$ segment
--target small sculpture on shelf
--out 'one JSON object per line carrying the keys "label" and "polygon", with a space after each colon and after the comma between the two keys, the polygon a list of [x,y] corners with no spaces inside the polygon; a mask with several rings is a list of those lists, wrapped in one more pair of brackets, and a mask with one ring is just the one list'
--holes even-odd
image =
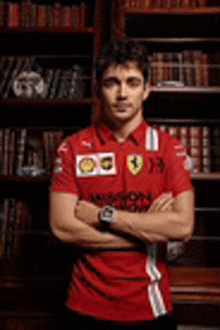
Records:
{"label": "small sculpture on shelf", "polygon": [[40,74],[38,72],[30,71],[31,72],[26,71],[22,71],[15,79],[13,85],[13,90],[16,96],[20,98],[32,99],[35,98],[41,98],[45,90],[45,86],[44,81]]}

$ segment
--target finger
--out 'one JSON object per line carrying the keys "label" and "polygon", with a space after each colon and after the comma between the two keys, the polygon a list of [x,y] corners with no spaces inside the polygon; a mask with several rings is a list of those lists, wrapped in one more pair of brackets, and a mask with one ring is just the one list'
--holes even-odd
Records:
{"label": "finger", "polygon": [[153,209],[155,211],[160,211],[164,209],[165,206],[165,209],[167,205],[168,206],[174,202],[174,199],[170,196],[163,196],[162,198],[155,202]]}
{"label": "finger", "polygon": [[164,211],[171,210],[174,208],[172,206],[174,202],[174,201],[173,197],[172,199],[168,200],[163,204],[161,206],[160,211]]}

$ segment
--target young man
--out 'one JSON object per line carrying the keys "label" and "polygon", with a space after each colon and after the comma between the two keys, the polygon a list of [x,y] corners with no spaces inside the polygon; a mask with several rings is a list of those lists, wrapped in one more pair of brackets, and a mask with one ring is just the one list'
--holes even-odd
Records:
{"label": "young man", "polygon": [[62,241],[73,245],[81,250],[81,255],[73,268],[67,303],[68,308],[74,312],[74,324],[83,329],[110,329],[122,327],[126,329],[176,329],[172,319],[172,302],[167,267],[162,249],[158,247],[171,240],[188,241],[192,234],[194,219],[194,198],[190,179],[184,167],[185,157],[179,153],[179,146],[171,136],[150,127],[143,117],[143,102],[148,98],[149,90],[146,86],[148,69],[146,50],[141,46],[130,41],[116,39],[104,48],[97,64],[97,76],[100,86],[103,108],[100,122],[85,130],[71,136],[58,150],[57,166],[55,166],[52,191],[51,222],[53,233]]}

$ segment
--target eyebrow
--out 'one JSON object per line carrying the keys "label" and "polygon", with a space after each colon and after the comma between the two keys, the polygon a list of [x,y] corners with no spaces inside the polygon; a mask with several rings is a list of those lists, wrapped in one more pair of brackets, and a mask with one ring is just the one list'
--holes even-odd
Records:
{"label": "eyebrow", "polygon": [[[117,77],[111,76],[113,77],[109,76],[111,77],[107,77],[103,79],[103,83],[108,82],[113,82],[120,83],[120,81]],[[138,77],[128,77],[127,80],[127,82],[132,82],[134,81],[139,82],[142,80]]]}

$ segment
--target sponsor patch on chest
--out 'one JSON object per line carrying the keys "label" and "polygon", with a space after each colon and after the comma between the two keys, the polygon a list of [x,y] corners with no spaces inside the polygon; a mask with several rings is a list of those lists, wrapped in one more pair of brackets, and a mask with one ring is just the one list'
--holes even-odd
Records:
{"label": "sponsor patch on chest", "polygon": [[76,173],[77,177],[85,177],[104,176],[115,175],[117,174],[115,161],[115,154],[113,153],[97,153],[95,154],[91,154],[77,155],[76,158]]}

